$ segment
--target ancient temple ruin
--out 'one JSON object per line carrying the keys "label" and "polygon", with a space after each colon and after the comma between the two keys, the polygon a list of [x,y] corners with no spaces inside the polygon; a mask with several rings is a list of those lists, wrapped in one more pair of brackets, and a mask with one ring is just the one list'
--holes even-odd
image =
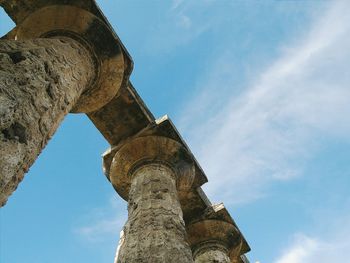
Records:
{"label": "ancient temple ruin", "polygon": [[111,146],[103,156],[104,173],[118,194],[128,203],[128,219],[123,229],[115,261],[119,263],[174,262],[248,262],[245,255],[250,249],[245,239],[223,204],[211,204],[201,187],[208,179],[174,125],[167,116],[156,120],[129,81],[133,66],[132,59],[94,0],[0,0],[0,4],[17,25],[0,40],[0,177],[0,205],[4,205],[56,130],[65,115],[70,112],[86,114]]}

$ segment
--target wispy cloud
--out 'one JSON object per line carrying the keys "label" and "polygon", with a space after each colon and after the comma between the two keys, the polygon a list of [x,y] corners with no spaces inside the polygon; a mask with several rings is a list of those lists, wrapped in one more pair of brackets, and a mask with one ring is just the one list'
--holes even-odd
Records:
{"label": "wispy cloud", "polygon": [[204,17],[203,12],[211,8],[209,7],[213,4],[208,1],[192,1],[174,0],[168,10],[164,10],[166,13],[161,22],[153,26],[152,31],[144,44],[147,52],[153,54],[153,53],[159,55],[164,53],[175,52],[176,48],[187,45],[207,31],[211,29],[215,24],[214,20],[221,19],[220,16]]}
{"label": "wispy cloud", "polygon": [[[226,50],[218,63],[212,63],[213,67],[208,70],[210,76],[198,84],[203,91],[185,110],[180,124],[209,178],[207,189],[211,196],[227,199],[234,203],[248,201],[263,195],[263,185],[272,180],[287,180],[302,175],[304,161],[314,154],[318,145],[317,139],[321,136],[330,136],[349,140],[350,124],[348,120],[350,109],[348,101],[350,94],[350,74],[346,74],[350,68],[350,16],[350,3],[346,1],[332,1],[326,14],[319,14],[318,18],[313,24],[308,35],[286,47],[282,55],[266,69],[249,81],[250,85],[241,92],[237,93],[229,79],[220,78],[222,69],[226,71],[235,69]],[[226,92],[221,92],[223,87]]]}
{"label": "wispy cloud", "polygon": [[107,238],[110,237],[113,239],[118,240],[119,234],[127,219],[127,213],[126,209],[127,208],[123,209],[123,213],[120,213],[120,204],[114,196],[110,200],[107,206],[103,207],[96,208],[92,210],[86,215],[84,215],[83,221],[80,225],[75,227],[73,231],[81,237],[86,241],[91,242],[106,242]]}
{"label": "wispy cloud", "polygon": [[172,1],[172,5],[171,9],[174,10],[178,9],[180,5],[182,5],[184,1],[185,0],[174,0]]}
{"label": "wispy cloud", "polygon": [[283,254],[275,263],[306,263],[307,258],[319,250],[321,246],[321,242],[319,240],[311,238],[302,234],[298,234],[295,238],[294,244],[286,250]]}
{"label": "wispy cloud", "polygon": [[343,225],[337,228],[332,236],[327,238],[321,237],[311,237],[304,234],[296,234],[293,241],[291,245],[283,251],[281,255],[274,263],[312,263],[316,262],[320,263],[337,262],[347,262],[349,258],[350,240],[349,230]]}

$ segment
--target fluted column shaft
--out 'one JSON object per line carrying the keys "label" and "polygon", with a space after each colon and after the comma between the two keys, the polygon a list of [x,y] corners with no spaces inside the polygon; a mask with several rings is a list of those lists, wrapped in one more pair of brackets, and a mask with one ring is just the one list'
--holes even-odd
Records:
{"label": "fluted column shaft", "polygon": [[184,222],[182,216],[182,212],[177,193],[175,175],[172,170],[165,165],[156,163],[144,165],[136,170],[133,174],[133,178],[131,182],[128,204],[128,221],[124,229],[124,242],[119,252],[118,263],[143,263],[183,262],[181,263],[193,262],[190,248],[186,241],[186,234]]}
{"label": "fluted column shaft", "polygon": [[0,40],[0,140],[1,144],[0,151],[0,207],[5,204],[9,195],[16,189],[24,174],[28,170],[53,134],[64,117],[73,107],[84,90],[89,87],[95,75],[93,61],[88,51],[75,40],[67,38],[59,39],[39,39],[22,41],[8,40]]}

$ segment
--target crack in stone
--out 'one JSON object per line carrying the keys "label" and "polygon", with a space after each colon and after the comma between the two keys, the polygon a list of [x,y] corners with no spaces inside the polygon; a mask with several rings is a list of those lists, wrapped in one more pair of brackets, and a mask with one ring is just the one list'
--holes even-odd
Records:
{"label": "crack in stone", "polygon": [[2,130],[2,132],[5,138],[9,140],[16,140],[20,143],[22,143],[26,144],[27,142],[27,135],[26,128],[21,124],[17,122],[14,122],[9,128]]}
{"label": "crack in stone", "polygon": [[16,64],[22,61],[26,60],[26,59],[25,55],[24,57],[22,53],[18,51],[19,52],[9,52],[8,54],[14,64]]}

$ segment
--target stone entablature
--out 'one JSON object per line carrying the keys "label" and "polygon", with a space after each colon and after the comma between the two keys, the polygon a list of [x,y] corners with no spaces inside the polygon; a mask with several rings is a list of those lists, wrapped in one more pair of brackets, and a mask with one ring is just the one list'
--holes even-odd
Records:
{"label": "stone entablature", "polygon": [[[4,205],[8,197],[15,189],[31,165],[68,112],[85,112],[112,147],[103,156],[105,175],[122,198],[128,201],[128,209],[129,217],[122,236],[116,262],[218,262],[248,262],[244,255],[250,248],[237,226],[223,205],[212,205],[201,188],[207,181],[207,177],[174,125],[167,116],[156,120],[129,81],[133,65],[132,59],[100,10],[94,0],[36,0],[32,1],[0,0],[0,4],[16,23],[16,27],[0,40],[1,68],[10,71],[0,77],[0,83],[4,88],[11,86],[11,94],[6,90],[0,89],[5,118],[0,121],[0,126],[3,151],[17,157],[18,161],[14,166],[12,159],[2,157],[0,161],[0,205]],[[26,84],[36,88],[31,98],[25,95]],[[13,71],[18,77],[11,81],[4,76]],[[31,79],[23,79],[29,71]],[[31,47],[34,52],[26,53]],[[14,112],[15,105],[20,104]]]}

